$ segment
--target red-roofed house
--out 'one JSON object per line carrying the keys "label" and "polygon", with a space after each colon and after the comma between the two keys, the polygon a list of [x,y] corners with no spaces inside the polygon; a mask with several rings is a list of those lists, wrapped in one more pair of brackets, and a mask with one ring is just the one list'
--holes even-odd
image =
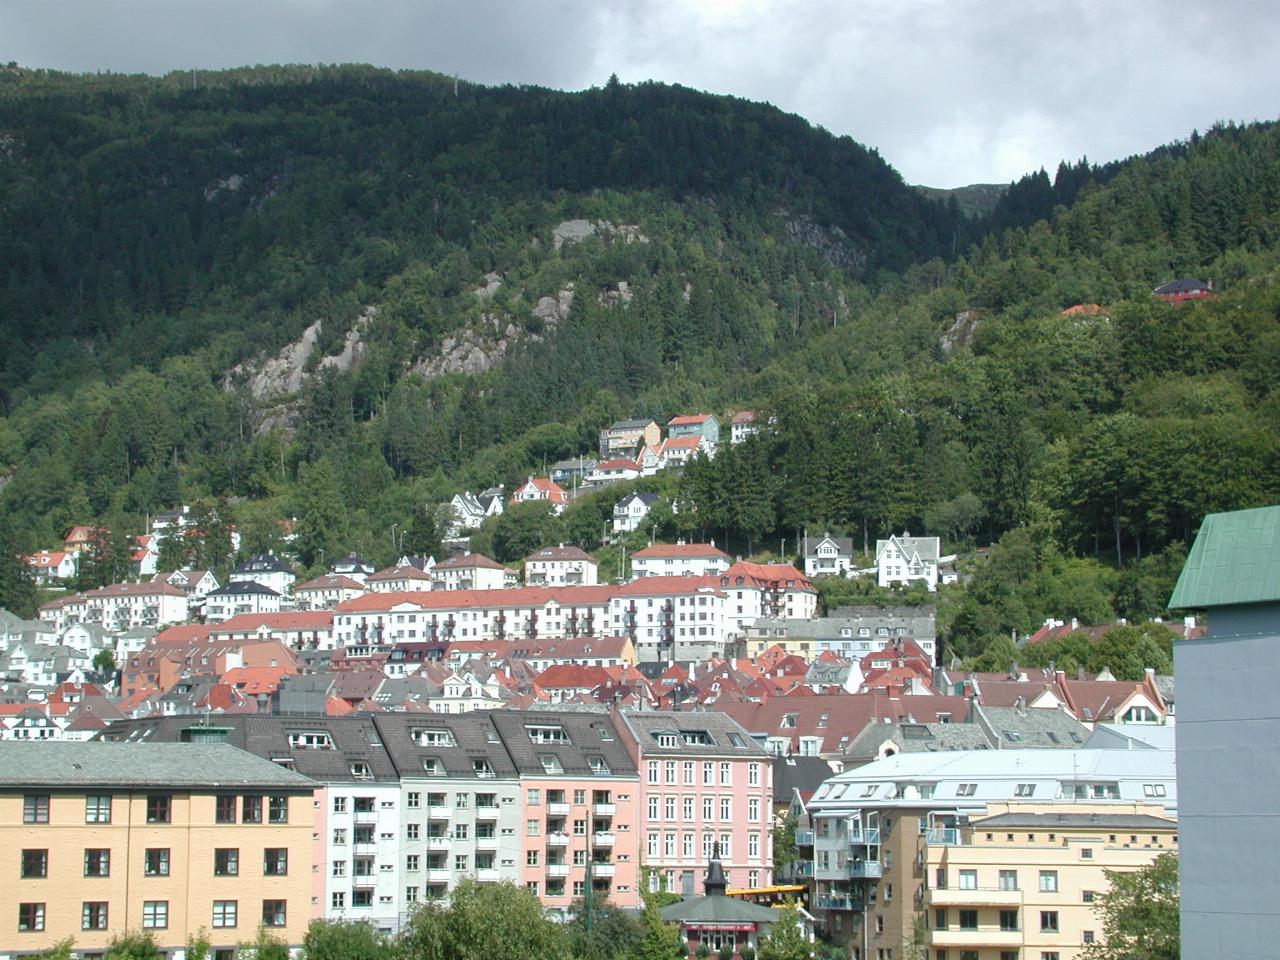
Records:
{"label": "red-roofed house", "polygon": [[668,439],[680,439],[692,437],[699,437],[707,444],[708,452],[713,453],[720,439],[720,425],[715,417],[707,414],[674,416],[668,423]]}
{"label": "red-roofed house", "polygon": [[276,639],[296,650],[309,649],[330,649],[334,648],[333,625],[333,612],[321,610],[238,615],[216,625],[209,633],[212,641]]}
{"label": "red-roofed house", "polygon": [[300,609],[316,611],[321,610],[331,611],[340,602],[365,593],[365,585],[345,575],[325,574],[294,586],[293,594]]}
{"label": "red-roofed house", "polygon": [[680,469],[693,457],[700,454],[709,456],[714,452],[714,448],[701,435],[665,439],[659,449],[659,455],[662,469]]}
{"label": "red-roofed house", "polygon": [[411,564],[399,564],[369,575],[366,579],[366,589],[371,592],[392,593],[421,591],[428,592],[436,586],[430,572],[422,570]]}
{"label": "red-roofed house", "polygon": [[77,555],[68,551],[53,551],[43,550],[26,556],[26,563],[31,567],[36,582],[41,585],[69,580],[77,574]]}
{"label": "red-roofed house", "polygon": [[730,425],[730,445],[740,444],[756,432],[755,415],[754,411],[740,411],[732,417]]}
{"label": "red-roofed house", "polygon": [[552,703],[560,703],[575,696],[586,696],[599,687],[612,683],[614,679],[606,669],[599,667],[585,666],[574,664],[558,664],[547,669],[537,676],[534,681],[535,688],[545,693]]}
{"label": "red-roofed house", "polygon": [[139,576],[148,577],[154,576],[157,571],[157,563],[159,556],[159,539],[155,536],[149,534],[132,537],[131,567],[134,574]]}
{"label": "red-roofed house", "polygon": [[563,512],[568,502],[568,495],[566,491],[548,478],[541,478],[529,477],[525,483],[516,488],[511,498],[511,503],[532,502],[550,502],[553,506],[554,512],[558,514]]}
{"label": "red-roofed house", "polygon": [[434,590],[499,590],[508,585],[508,579],[514,581],[515,575],[501,564],[482,554],[467,551],[436,563],[431,572]]}
{"label": "red-roofed house", "polygon": [[681,540],[674,544],[654,544],[632,553],[632,572],[635,577],[658,576],[716,576],[726,572],[732,561],[728,554],[716,548],[715,544],[692,544]]}
{"label": "red-roofed house", "polygon": [[562,543],[555,547],[543,547],[526,557],[524,563],[525,583],[529,585],[594,585],[598,584],[597,563],[594,558],[578,547],[572,545],[566,546]]}

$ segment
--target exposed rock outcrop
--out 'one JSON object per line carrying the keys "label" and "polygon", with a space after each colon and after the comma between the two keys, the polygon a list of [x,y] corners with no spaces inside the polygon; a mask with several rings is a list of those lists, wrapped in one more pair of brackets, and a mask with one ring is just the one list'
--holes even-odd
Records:
{"label": "exposed rock outcrop", "polygon": [[968,347],[972,342],[978,322],[978,313],[971,309],[956,314],[951,325],[942,335],[939,340],[940,347],[944,355],[949,355],[957,349]]}
{"label": "exposed rock outcrop", "polygon": [[605,235],[619,236],[627,243],[637,242],[648,243],[648,238],[641,233],[638,225],[617,225],[608,220],[591,221],[583,219],[575,219],[562,222],[552,229],[552,237],[554,248],[559,251],[564,243],[575,243],[584,240],[598,232]]}

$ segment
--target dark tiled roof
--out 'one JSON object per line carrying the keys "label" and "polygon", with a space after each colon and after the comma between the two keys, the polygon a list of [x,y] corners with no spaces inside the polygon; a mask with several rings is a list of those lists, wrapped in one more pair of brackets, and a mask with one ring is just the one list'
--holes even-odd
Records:
{"label": "dark tiled roof", "polygon": [[773,773],[773,802],[787,802],[791,800],[793,789],[808,792],[814,791],[824,781],[834,775],[831,766],[819,757],[793,757],[774,757],[771,762]]}
{"label": "dark tiled roof", "polygon": [[160,786],[180,788],[258,787],[284,789],[311,789],[306,778],[227,743],[204,744],[153,742],[140,743],[62,742],[25,743],[0,741],[0,786],[86,787],[91,786]]}
{"label": "dark tiled roof", "polygon": [[[534,712],[496,711],[490,714],[516,766],[522,774],[540,775],[546,773],[541,760],[542,755],[553,755],[558,759],[565,776],[591,776],[593,772],[587,758],[593,756],[602,757],[611,776],[635,776],[638,771],[608,714],[542,710]],[[570,740],[568,744],[544,744],[532,742],[526,729],[526,724],[562,727]]]}
{"label": "dark tiled roof", "polygon": [[[641,751],[648,756],[708,756],[761,757],[768,756],[740,724],[727,714],[714,711],[688,712],[623,712],[622,717],[624,722],[640,745]],[[682,736],[677,746],[660,747],[658,736],[663,733],[681,733],[700,730],[709,735],[714,744],[686,743]],[[742,745],[734,745],[733,737],[738,738]]]}

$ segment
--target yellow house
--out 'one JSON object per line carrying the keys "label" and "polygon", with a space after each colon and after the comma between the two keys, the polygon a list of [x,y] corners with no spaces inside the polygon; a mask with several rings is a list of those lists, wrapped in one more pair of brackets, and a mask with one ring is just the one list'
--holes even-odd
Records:
{"label": "yellow house", "polygon": [[227,744],[62,742],[50,743],[0,742],[0,960],[46,949],[70,937],[81,956],[102,952],[112,937],[127,931],[147,931],[170,956],[182,956],[188,939],[204,930],[217,951],[255,938],[260,925],[292,946],[300,944],[312,915],[313,781]]}
{"label": "yellow house", "polygon": [[1102,921],[1094,906],[1097,896],[1109,889],[1104,870],[1129,871],[1149,865],[1158,855],[1177,849],[1177,822],[1166,818],[1163,805],[1041,805],[1005,803],[989,805],[988,815],[957,829],[930,829],[920,855],[926,879],[924,894],[924,933],[930,960],[1073,960],[1091,943],[1102,939]]}

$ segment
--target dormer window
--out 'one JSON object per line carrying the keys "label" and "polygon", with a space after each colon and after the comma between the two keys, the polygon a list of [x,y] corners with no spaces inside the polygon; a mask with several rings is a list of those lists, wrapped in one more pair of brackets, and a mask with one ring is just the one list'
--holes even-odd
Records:
{"label": "dormer window", "polygon": [[586,759],[593,775],[600,776],[606,776],[610,774],[610,770],[606,762],[602,756],[592,755],[588,755]]}
{"label": "dormer window", "polygon": [[662,732],[655,735],[660,747],[665,748],[675,748],[679,746],[680,740],[678,734],[671,732]]}
{"label": "dormer window", "polygon": [[549,775],[559,775],[563,774],[563,767],[558,757],[552,754],[540,754],[539,759],[545,773]]}
{"label": "dormer window", "polygon": [[456,747],[457,743],[451,731],[447,729],[437,728],[413,728],[411,732],[411,736],[415,743],[422,747]]}
{"label": "dormer window", "polygon": [[488,760],[484,758],[478,758],[473,761],[473,769],[476,777],[483,779],[493,779],[495,775],[494,769]]}
{"label": "dormer window", "polygon": [[446,775],[444,766],[438,758],[434,757],[425,757],[422,761],[423,770],[427,776],[436,777],[442,777]]}
{"label": "dormer window", "polygon": [[334,749],[333,741],[329,733],[322,731],[294,731],[289,733],[289,744],[292,749],[325,749],[330,750]]}
{"label": "dormer window", "polygon": [[526,726],[526,730],[532,742],[536,744],[570,744],[570,738],[562,727],[558,725],[539,725],[537,726]]}
{"label": "dormer window", "polygon": [[698,746],[715,746],[714,738],[705,730],[680,730],[680,736],[684,744]]}
{"label": "dormer window", "polygon": [[798,720],[798,713],[786,713],[782,718],[780,725],[782,729],[792,729],[796,728]]}
{"label": "dormer window", "polygon": [[371,769],[368,763],[363,761],[354,761],[350,763],[350,771],[353,778],[357,780],[369,780],[373,779]]}

